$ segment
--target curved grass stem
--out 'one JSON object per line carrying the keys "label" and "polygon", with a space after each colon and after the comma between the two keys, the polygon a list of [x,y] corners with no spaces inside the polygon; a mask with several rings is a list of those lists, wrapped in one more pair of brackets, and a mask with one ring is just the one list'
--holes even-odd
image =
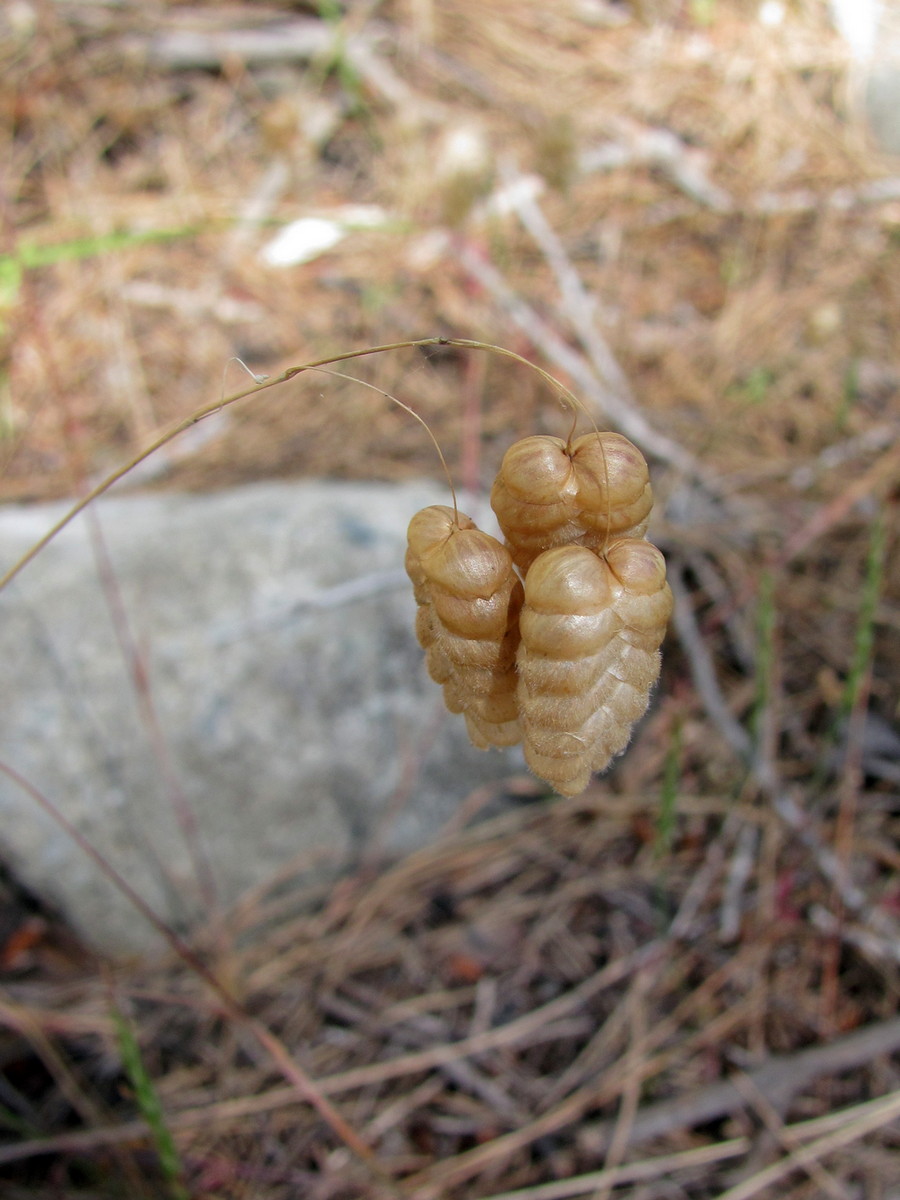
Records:
{"label": "curved grass stem", "polygon": [[435,336],[429,338],[399,341],[333,355],[288,368],[279,375],[255,384],[218,401],[203,406],[159,436],[146,447],[88,491],[22,556],[0,578],[0,592],[86,507],[116,484],[138,465],[178,436],[204,419],[242,400],[287,382],[303,373],[354,359],[397,350],[446,346],[492,353],[520,363],[535,371],[566,404],[587,415],[587,409],[566,386],[549,373],[515,352],[502,347],[473,340]]}

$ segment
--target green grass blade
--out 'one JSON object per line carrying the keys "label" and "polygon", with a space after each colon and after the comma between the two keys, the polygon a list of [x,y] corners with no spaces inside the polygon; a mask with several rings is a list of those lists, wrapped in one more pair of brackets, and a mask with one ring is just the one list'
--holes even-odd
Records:
{"label": "green grass blade", "polygon": [[835,417],[835,424],[839,433],[846,434],[848,425],[850,413],[857,402],[860,394],[859,379],[859,359],[852,359],[847,368],[844,377],[841,398]]}
{"label": "green grass blade", "polygon": [[886,542],[886,522],[882,509],[872,524],[866,562],[862,596],[855,635],[853,655],[843,691],[838,717],[838,726],[842,730],[859,700],[871,664],[874,645],[876,611],[881,593],[884,573]]}
{"label": "green grass blade", "polygon": [[166,1122],[157,1091],[147,1070],[134,1032],[130,1024],[117,1008],[113,1007],[112,1014],[117,1033],[117,1038],[124,1069],[135,1094],[140,1112],[150,1129],[155,1146],[161,1171],[168,1185],[169,1194],[173,1200],[189,1200],[189,1195],[183,1184],[183,1169],[176,1145]]}
{"label": "green grass blade", "polygon": [[18,245],[13,253],[0,256],[0,275],[10,271],[10,264],[21,269],[29,269],[52,265],[64,261],[84,259],[148,243],[171,241],[196,235],[202,231],[193,225],[179,228],[155,229],[139,231],[127,230],[100,235],[75,238],[62,242],[43,245],[23,242]]}

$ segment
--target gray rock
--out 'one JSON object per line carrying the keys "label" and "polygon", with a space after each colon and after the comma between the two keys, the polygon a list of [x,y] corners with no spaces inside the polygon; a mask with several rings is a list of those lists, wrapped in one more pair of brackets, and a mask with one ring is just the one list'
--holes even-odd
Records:
{"label": "gray rock", "polygon": [[[108,499],[93,506],[115,582],[102,582],[102,560],[90,520],[81,516],[0,595],[0,757],[44,793],[161,915],[179,929],[190,928],[209,904],[182,826],[188,811],[223,905],[290,863],[338,868],[376,846],[395,851],[426,842],[474,786],[521,768],[517,752],[484,754],[470,747],[460,719],[445,715],[412,632],[414,606],[403,568],[406,524],[417,507],[446,499],[436,487],[316,483],[257,485],[220,494],[132,496]],[[157,944],[154,933],[76,844],[22,789],[0,774],[0,854],[29,888],[59,907],[88,942],[107,954],[142,952]],[[0,565],[8,566],[50,526],[61,506],[0,509]],[[136,687],[128,656],[135,653],[148,685]]]}
{"label": "gray rock", "polygon": [[832,15],[836,26],[847,42],[852,58],[851,86],[854,101],[880,150],[886,153],[900,155],[900,0],[830,0]]}
{"label": "gray rock", "polygon": [[898,37],[895,58],[887,57],[871,65],[865,85],[865,106],[871,131],[877,144],[883,152],[900,156],[900,37]]}

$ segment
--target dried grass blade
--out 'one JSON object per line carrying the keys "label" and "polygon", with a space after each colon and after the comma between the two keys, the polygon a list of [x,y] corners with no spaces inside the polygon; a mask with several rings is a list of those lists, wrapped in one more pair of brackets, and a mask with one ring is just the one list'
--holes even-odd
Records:
{"label": "dried grass blade", "polygon": [[779,1182],[796,1169],[805,1168],[832,1153],[849,1145],[900,1116],[900,1091],[895,1091],[868,1112],[851,1120],[842,1127],[795,1151],[746,1180],[718,1196],[716,1200],[750,1200],[764,1189]]}

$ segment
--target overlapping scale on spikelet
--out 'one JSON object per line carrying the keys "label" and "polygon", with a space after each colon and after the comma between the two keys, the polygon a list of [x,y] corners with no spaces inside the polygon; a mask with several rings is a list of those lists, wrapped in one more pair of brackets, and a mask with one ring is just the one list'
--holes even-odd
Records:
{"label": "overlapping scale on spikelet", "polygon": [[654,545],[638,538],[616,539],[602,555],[580,544],[546,550],[532,563],[525,578],[525,600],[519,619],[521,638],[517,659],[518,683],[517,697],[525,756],[530,768],[564,795],[576,795],[585,789],[593,772],[601,770],[627,746],[633,724],[644,712],[660,668],[660,648],[673,603],[666,580],[664,558]]}
{"label": "overlapping scale on spikelet", "polygon": [[518,616],[524,594],[508,550],[490,535],[479,530],[472,519],[445,506],[431,506],[418,512],[409,524],[406,569],[412,581],[417,603],[416,634],[425,652],[430,675],[443,686],[445,704],[450,711],[464,714],[471,741],[480,748],[510,746],[520,741],[516,687],[515,661],[519,638]]}
{"label": "overlapping scale on spikelet", "polygon": [[641,452],[626,437],[610,432],[584,434],[569,445],[560,438],[538,435],[520,440],[508,449],[491,492],[491,502],[517,567],[525,573],[539,553],[556,546],[577,544],[600,550],[614,538],[644,536],[653,502],[647,464]]}

